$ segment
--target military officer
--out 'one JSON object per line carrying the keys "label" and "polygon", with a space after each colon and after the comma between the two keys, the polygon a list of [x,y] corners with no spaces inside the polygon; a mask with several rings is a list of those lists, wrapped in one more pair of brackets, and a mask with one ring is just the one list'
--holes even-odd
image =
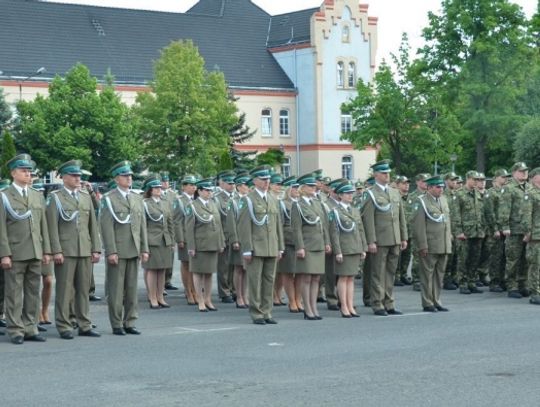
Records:
{"label": "military officer", "polygon": [[364,183],[360,180],[357,180],[354,185],[356,190],[356,191],[353,197],[353,206],[359,209],[361,208],[363,200],[363,198],[365,187]]}
{"label": "military officer", "polygon": [[92,329],[91,321],[89,315],[89,298],[88,294],[91,278],[92,263],[99,261],[101,249],[101,244],[96,217],[91,197],[86,191],[81,189],[81,161],[73,160],[63,164],[57,169],[63,181],[63,188],[52,192],[47,199],[47,221],[55,268],[56,285],[55,312],[56,327],[62,339],[73,339],[72,326],[70,316],[70,304],[73,298],[75,302],[75,313],[80,336],[100,337],[99,333]]}
{"label": "military officer", "polygon": [[[218,285],[218,293],[219,297],[223,303],[234,303],[233,295],[234,293],[233,280],[233,268],[229,261],[229,251],[227,246],[224,251],[219,254],[217,277]],[[217,205],[220,215],[222,225],[226,224],[227,211],[229,206],[229,202],[233,195],[235,186],[234,179],[236,175],[233,171],[228,170],[218,173],[218,182],[220,191],[215,194],[213,198]]]}
{"label": "military officer", "polygon": [[[396,286],[411,285],[411,280],[407,274],[409,265],[411,258],[411,242],[409,238],[408,244],[406,249],[400,252],[398,267],[394,284]],[[408,205],[410,181],[406,176],[397,176],[395,179],[396,187],[400,194],[406,213],[406,218],[410,214],[407,212],[412,205]],[[408,236],[411,238],[410,232],[408,227]]]}
{"label": "military officer", "polygon": [[363,209],[363,220],[369,252],[373,255],[373,266],[371,270],[371,294],[370,303],[375,315],[380,316],[402,314],[394,307],[393,288],[400,250],[406,250],[408,238],[405,214],[401,198],[398,191],[389,187],[391,169],[388,161],[384,160],[371,165],[375,182],[374,186],[368,190]]}
{"label": "military officer", "polygon": [[[457,273],[457,250],[454,231],[452,231],[452,253],[448,256],[443,286],[443,289],[448,290],[455,290],[458,288]],[[450,218],[453,218],[453,212],[455,209],[456,195],[458,188],[458,180],[460,177],[452,171],[445,174],[444,176],[445,186],[444,195],[450,210]]]}
{"label": "military officer", "polygon": [[455,209],[451,220],[453,232],[456,238],[458,247],[458,276],[461,294],[482,293],[476,286],[482,241],[485,236],[484,215],[483,202],[476,188],[476,181],[478,173],[472,170],[467,172],[466,177],[466,183],[463,189],[458,192],[456,196]]}
{"label": "military officer", "polygon": [[527,287],[527,267],[525,255],[526,246],[524,241],[523,243],[524,233],[522,221],[523,212],[522,207],[529,198],[530,185],[527,183],[528,173],[528,166],[523,162],[516,162],[511,169],[512,177],[502,193],[499,208],[499,220],[505,239],[506,271],[506,283],[509,297],[514,298],[521,298],[529,295],[529,291]]}
{"label": "military officer", "polygon": [[504,247],[505,239],[499,221],[499,209],[501,197],[508,179],[511,175],[504,169],[499,169],[494,172],[492,187],[484,193],[484,203],[487,231],[486,250],[489,255],[489,264],[490,292],[504,292],[503,286],[505,286],[504,275],[506,260],[504,254]]}
{"label": "military officer", "polygon": [[278,201],[268,193],[270,174],[270,166],[258,166],[250,172],[254,185],[254,189],[241,199],[238,226],[238,232],[248,278],[248,289],[250,300],[250,314],[254,324],[262,325],[278,323],[272,318],[273,288],[277,261],[282,255],[284,247],[282,224],[280,218]]}
{"label": "military officer", "polygon": [[540,166],[530,171],[530,180],[532,187],[529,192],[529,199],[523,204],[523,225],[525,234],[524,239],[527,244],[528,282],[530,293],[529,303],[536,305],[540,305]]}
{"label": "military officer", "polygon": [[5,310],[7,322],[7,332],[12,343],[21,344],[25,341],[45,342],[45,338],[39,335],[37,327],[39,308],[39,293],[41,274],[41,265],[49,263],[51,250],[46,219],[44,199],[40,192],[30,189],[32,164],[30,154],[20,154],[8,161],[7,165],[13,179],[12,185],[1,193],[2,202],[0,206],[0,253],[1,265],[4,271],[5,287]]}
{"label": "military officer", "polygon": [[[287,304],[282,301],[282,296],[284,289],[283,277],[278,263],[276,270],[276,275],[274,283],[273,306],[283,306]],[[269,191],[280,203],[283,199],[283,179],[282,175],[278,173],[272,172],[270,182]]]}
{"label": "military officer", "polygon": [[175,202],[173,206],[173,211],[175,230],[175,239],[178,246],[178,257],[181,263],[181,277],[186,299],[188,305],[197,305],[192,273],[189,270],[189,256],[187,252],[187,247],[185,243],[185,218],[187,211],[187,207],[192,203],[196,189],[196,184],[198,180],[196,176],[187,173],[181,180],[182,190]]}
{"label": "military officer", "polygon": [[[170,188],[170,176],[168,171],[164,171],[160,173],[161,179],[162,200],[169,206],[169,211],[172,213],[175,202],[177,198],[177,194],[174,190]],[[165,290],[178,290],[178,287],[172,284],[173,270],[172,266],[165,269]],[[174,250],[171,254],[173,261],[174,259]]]}
{"label": "military officer", "polygon": [[440,297],[446,265],[447,257],[451,252],[451,234],[450,211],[446,199],[443,194],[444,182],[438,175],[426,180],[427,192],[423,195],[418,197],[413,206],[413,213],[412,232],[416,254],[419,258],[422,308],[426,312],[448,311],[441,303]]}
{"label": "military officer", "polygon": [[121,161],[111,168],[111,173],[114,178],[117,187],[103,196],[99,219],[106,260],[106,288],[110,322],[114,335],[141,334],[135,326],[135,322],[138,317],[137,306],[137,288],[139,259],[143,262],[147,262],[149,252],[142,200],[141,196],[130,191],[130,187],[132,183],[132,173],[130,161]]}

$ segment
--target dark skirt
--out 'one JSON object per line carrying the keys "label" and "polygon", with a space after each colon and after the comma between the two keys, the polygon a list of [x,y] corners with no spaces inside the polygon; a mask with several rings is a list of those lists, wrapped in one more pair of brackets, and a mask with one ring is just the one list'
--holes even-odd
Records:
{"label": "dark skirt", "polygon": [[184,248],[180,249],[179,247],[178,252],[178,259],[183,262],[189,262],[190,260],[187,249],[185,246]]}
{"label": "dark skirt", "polygon": [[142,267],[145,269],[156,270],[163,269],[172,268],[173,262],[173,252],[171,248],[163,245],[164,246],[149,246],[149,259],[146,263],[142,263]]}
{"label": "dark skirt", "polygon": [[296,274],[302,274],[323,275],[325,272],[325,251],[305,251],[306,255],[304,259],[296,258]]}
{"label": "dark skirt", "polygon": [[337,276],[356,276],[359,271],[359,266],[361,262],[361,254],[353,254],[351,255],[343,255],[343,262],[339,263],[335,261],[335,257],[333,254],[334,260],[334,271]]}
{"label": "dark skirt", "polygon": [[235,266],[243,266],[243,260],[242,251],[241,249],[237,250],[234,250],[230,244],[229,247],[228,252],[229,256],[228,261],[230,265]]}
{"label": "dark skirt", "polygon": [[285,251],[282,258],[279,260],[278,264],[277,273],[293,274],[297,273],[296,272],[296,264],[297,260],[295,247],[291,245],[285,245]]}
{"label": "dark skirt", "polygon": [[196,251],[195,257],[190,257],[190,266],[189,268],[190,272],[200,274],[212,274],[217,272],[218,262],[218,251]]}

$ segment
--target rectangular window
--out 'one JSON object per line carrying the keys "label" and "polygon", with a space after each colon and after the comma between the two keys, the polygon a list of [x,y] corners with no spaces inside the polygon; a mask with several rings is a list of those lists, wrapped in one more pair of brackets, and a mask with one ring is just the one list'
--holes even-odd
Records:
{"label": "rectangular window", "polygon": [[261,126],[262,136],[265,137],[271,137],[272,135],[272,117],[271,110],[269,109],[263,109],[261,113]]}
{"label": "rectangular window", "polygon": [[345,134],[352,131],[353,128],[352,123],[352,116],[349,114],[342,114],[341,117],[341,134]]}
{"label": "rectangular window", "polygon": [[290,177],[291,175],[291,158],[289,157],[285,157],[285,159],[283,163],[281,165],[281,173],[284,179]]}
{"label": "rectangular window", "polygon": [[289,130],[289,111],[287,110],[280,110],[280,135],[283,136],[288,136],[290,135]]}
{"label": "rectangular window", "polygon": [[352,157],[350,156],[344,156],[342,159],[342,178],[349,179],[349,180],[353,178],[353,168]]}

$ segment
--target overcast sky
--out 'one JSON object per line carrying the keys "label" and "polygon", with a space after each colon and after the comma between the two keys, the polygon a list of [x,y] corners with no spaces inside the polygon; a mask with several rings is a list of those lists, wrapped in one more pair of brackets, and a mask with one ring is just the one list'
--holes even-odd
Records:
{"label": "overcast sky", "polygon": [[[368,15],[379,17],[378,26],[378,50],[377,59],[379,63],[384,57],[388,60],[389,52],[397,53],[403,32],[408,32],[411,46],[415,50],[422,45],[421,32],[422,28],[427,25],[427,12],[431,10],[437,12],[440,6],[441,0],[363,0],[360,2],[369,4]],[[179,12],[183,12],[191,7],[197,0],[64,0],[60,2],[68,3],[89,4],[103,6]],[[251,0],[272,15],[319,6],[323,0]],[[538,0],[512,0],[521,6],[529,17],[535,12]]]}

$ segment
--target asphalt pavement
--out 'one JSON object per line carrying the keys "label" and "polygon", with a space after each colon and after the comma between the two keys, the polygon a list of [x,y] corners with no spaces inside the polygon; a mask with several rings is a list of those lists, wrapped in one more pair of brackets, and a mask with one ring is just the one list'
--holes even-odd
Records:
{"label": "asphalt pavement", "polygon": [[[146,300],[141,271],[139,286],[139,320],[137,324],[143,335],[113,336],[110,328],[105,301],[91,303],[91,316],[102,334],[101,338],[75,337],[74,341],[60,339],[53,324],[45,334],[47,343],[26,342],[22,345],[13,345],[4,337],[0,337],[0,380],[2,392],[0,405],[9,406],[196,406],[497,406],[538,405],[540,376],[540,307],[529,304],[527,299],[508,299],[505,294],[490,293],[467,295],[443,291],[443,302],[451,312],[431,314],[422,312],[419,293],[406,286],[395,289],[396,306],[405,314],[400,316],[377,317],[361,303],[361,285],[357,282],[356,301],[361,318],[347,319],[319,304],[323,321],[304,321],[301,315],[289,313],[287,307],[276,307],[273,314],[279,325],[253,326],[246,310],[214,300],[219,312],[199,313],[196,306],[188,306],[182,290],[169,292],[170,309],[150,310]],[[95,270],[98,295],[103,296],[104,267],[101,262]],[[179,265],[175,264],[175,280],[179,284]]]}

